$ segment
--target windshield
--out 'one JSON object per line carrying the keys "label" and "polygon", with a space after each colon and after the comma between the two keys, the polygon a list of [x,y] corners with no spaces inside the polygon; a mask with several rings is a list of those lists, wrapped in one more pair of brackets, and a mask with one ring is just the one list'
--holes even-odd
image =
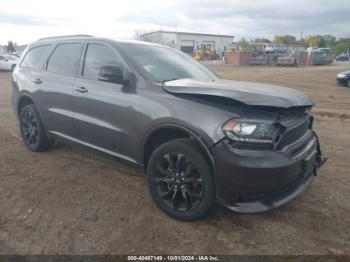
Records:
{"label": "windshield", "polygon": [[149,45],[128,43],[120,43],[119,45],[132,61],[150,78],[155,81],[167,81],[186,78],[192,78],[200,80],[210,80],[217,79],[217,76],[207,68],[189,56],[177,50],[165,47]]}

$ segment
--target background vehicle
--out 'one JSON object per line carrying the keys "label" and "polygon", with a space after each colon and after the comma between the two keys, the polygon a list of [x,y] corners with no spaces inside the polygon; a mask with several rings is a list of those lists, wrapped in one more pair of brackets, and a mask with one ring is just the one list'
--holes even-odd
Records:
{"label": "background vehicle", "polygon": [[341,54],[336,57],[336,61],[348,61],[349,59],[349,55],[347,54],[343,54],[345,53]]}
{"label": "background vehicle", "polygon": [[18,57],[12,55],[6,54],[8,55],[0,55],[0,70],[14,70],[15,67],[19,59]]}
{"label": "background vehicle", "polygon": [[266,211],[286,203],[304,191],[324,161],[317,136],[312,129],[313,117],[308,113],[314,103],[302,94],[290,89],[247,82],[223,80],[219,78],[207,68],[181,52],[167,47],[148,43],[131,41],[116,41],[86,36],[68,36],[43,39],[29,46],[13,74],[13,104],[19,118],[22,138],[27,148],[34,152],[46,150],[51,146],[52,139],[66,139],[109,154],[141,167],[146,171],[149,189],[154,200],[163,211],[174,218],[184,220],[198,219],[208,214],[216,201],[234,211],[246,213]]}
{"label": "background vehicle", "polygon": [[337,75],[337,82],[339,85],[343,85],[348,86],[350,87],[350,71],[344,71],[346,72],[342,72]]}

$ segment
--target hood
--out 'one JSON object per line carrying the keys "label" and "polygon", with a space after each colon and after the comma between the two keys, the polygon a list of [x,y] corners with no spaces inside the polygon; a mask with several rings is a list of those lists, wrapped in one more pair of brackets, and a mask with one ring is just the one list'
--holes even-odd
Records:
{"label": "hood", "polygon": [[313,106],[314,104],[310,99],[301,93],[292,89],[283,87],[276,86],[257,83],[238,81],[234,81],[218,79],[211,81],[204,81],[192,79],[182,79],[165,82],[163,88],[168,92],[173,94],[192,95],[214,96],[228,98],[252,106],[263,106],[284,108]]}

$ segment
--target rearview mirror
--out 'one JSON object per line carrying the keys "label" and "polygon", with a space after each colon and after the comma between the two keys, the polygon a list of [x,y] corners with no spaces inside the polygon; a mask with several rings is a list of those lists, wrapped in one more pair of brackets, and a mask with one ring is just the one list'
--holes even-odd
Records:
{"label": "rearview mirror", "polygon": [[124,68],[120,65],[115,65],[111,66],[101,66],[100,71],[98,75],[98,79],[102,81],[116,83],[126,85],[132,80],[131,73],[127,72],[125,72]]}

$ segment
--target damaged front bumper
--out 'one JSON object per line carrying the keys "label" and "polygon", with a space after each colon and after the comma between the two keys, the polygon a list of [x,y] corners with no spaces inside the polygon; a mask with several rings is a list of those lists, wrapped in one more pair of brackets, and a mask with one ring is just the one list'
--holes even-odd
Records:
{"label": "damaged front bumper", "polygon": [[222,205],[234,211],[242,213],[253,213],[266,211],[280,206],[292,200],[304,191],[317,173],[318,169],[325,163],[326,159],[322,155],[317,135],[310,132],[307,142],[300,148],[292,154],[290,149],[286,152],[270,150],[244,150],[235,148],[230,145],[229,141],[225,140],[215,146],[212,150],[216,165],[217,202]]}

